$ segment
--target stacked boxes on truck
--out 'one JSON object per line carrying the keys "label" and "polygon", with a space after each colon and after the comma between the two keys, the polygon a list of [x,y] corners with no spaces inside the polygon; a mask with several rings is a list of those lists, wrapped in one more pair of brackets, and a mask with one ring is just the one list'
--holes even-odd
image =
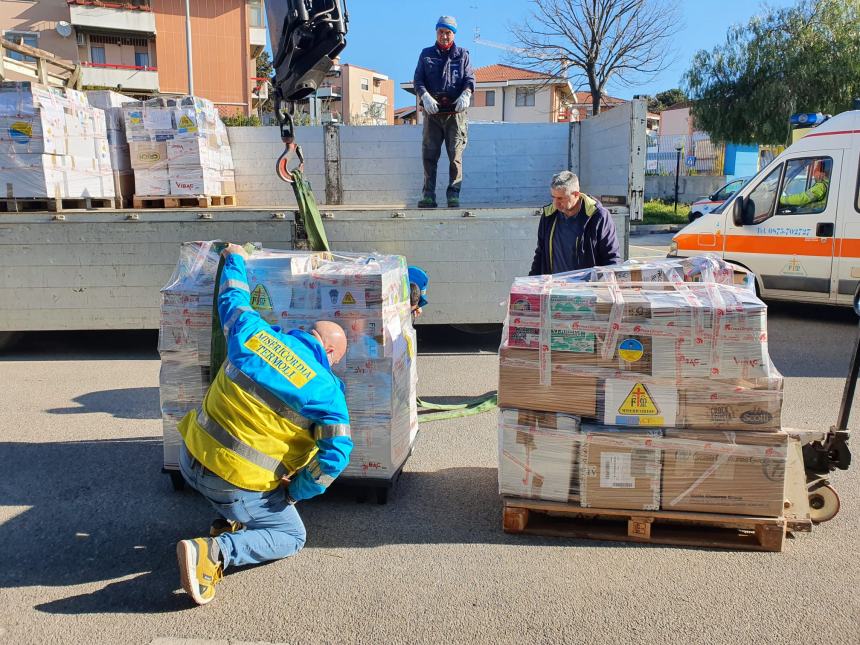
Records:
{"label": "stacked boxes on truck", "polygon": [[0,86],[0,198],[41,199],[88,198],[113,198],[115,194],[104,111],[91,107],[85,94],[68,88],[52,88],[28,82],[2,82]]}
{"label": "stacked boxes on truck", "polygon": [[[410,454],[417,434],[416,375],[415,333],[412,327],[405,260],[399,256],[371,256],[283,251],[257,251],[246,262],[252,307],[267,321],[282,328],[310,330],[317,320],[330,320],[342,325],[349,342],[346,356],[334,369],[345,385],[354,449],[345,476],[386,480],[393,479]],[[162,361],[160,381],[164,432],[164,463],[167,468],[177,468],[180,437],[175,427],[184,415],[201,404],[211,376],[209,372],[213,298],[218,255],[211,242],[185,243],[175,274],[162,291],[162,309],[159,345]]]}
{"label": "stacked boxes on truck", "polygon": [[105,114],[107,139],[113,172],[114,185],[116,197],[121,198],[126,206],[135,193],[134,182],[134,175],[131,164],[129,148],[125,130],[125,123],[123,115],[122,106],[131,103],[135,103],[136,99],[124,95],[110,90],[91,90],[86,92],[87,98],[92,106],[102,110]]}
{"label": "stacked boxes on truck", "polygon": [[126,135],[129,143],[131,162],[135,177],[136,196],[203,196],[235,194],[235,177],[233,161],[226,129],[213,102],[198,97],[183,96],[171,98],[162,97],[123,106]]}
{"label": "stacked boxes on truck", "polygon": [[[700,257],[619,265],[555,275],[516,279],[513,284],[500,354],[500,486],[502,494],[569,502],[592,508],[712,512],[762,516],[782,515],[788,435],[781,431],[782,379],[768,355],[766,307],[755,295],[748,274],[736,274],[719,259]],[[569,482],[565,501],[564,482]]]}

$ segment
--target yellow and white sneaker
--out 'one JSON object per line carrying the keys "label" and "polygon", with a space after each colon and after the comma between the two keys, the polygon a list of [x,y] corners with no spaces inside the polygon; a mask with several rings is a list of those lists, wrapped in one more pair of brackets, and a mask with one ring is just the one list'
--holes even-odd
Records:
{"label": "yellow and white sneaker", "polygon": [[220,556],[220,549],[216,541],[211,538],[197,538],[177,542],[177,559],[179,564],[181,585],[198,605],[204,605],[211,601],[215,594],[215,585],[223,577],[223,566]]}

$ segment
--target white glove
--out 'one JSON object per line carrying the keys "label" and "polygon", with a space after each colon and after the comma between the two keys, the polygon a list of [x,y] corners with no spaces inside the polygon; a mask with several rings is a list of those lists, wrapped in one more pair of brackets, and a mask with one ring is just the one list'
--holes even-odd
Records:
{"label": "white glove", "polygon": [[425,112],[428,114],[433,115],[437,114],[439,110],[438,102],[426,91],[421,98]]}
{"label": "white glove", "polygon": [[455,112],[463,112],[470,106],[471,100],[472,91],[466,88],[458,98],[455,104]]}

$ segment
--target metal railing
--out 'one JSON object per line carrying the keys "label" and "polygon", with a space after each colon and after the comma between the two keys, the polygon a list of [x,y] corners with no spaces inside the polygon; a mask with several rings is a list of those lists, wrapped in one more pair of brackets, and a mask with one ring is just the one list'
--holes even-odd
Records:
{"label": "metal railing", "polygon": [[725,144],[713,142],[707,134],[696,133],[692,135],[647,135],[646,175],[675,175],[677,165],[680,176],[701,175],[724,175],[725,155]]}

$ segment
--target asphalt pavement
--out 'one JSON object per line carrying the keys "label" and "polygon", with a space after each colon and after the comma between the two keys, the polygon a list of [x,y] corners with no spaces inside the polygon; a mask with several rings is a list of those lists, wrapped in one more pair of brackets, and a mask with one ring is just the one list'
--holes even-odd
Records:
{"label": "asphalt pavement", "polygon": [[[204,501],[189,492],[176,493],[163,473],[155,333],[27,333],[0,357],[2,436],[0,440],[0,539],[6,554],[0,572],[0,643],[441,643],[858,643],[860,514],[858,469],[836,473],[832,480],[843,500],[838,517],[790,540],[784,553],[758,553],[508,535],[502,532],[497,482],[497,413],[423,424],[413,455],[388,504],[358,503],[352,495],[332,493],[299,507],[309,533],[305,549],[295,558],[229,571],[210,606],[198,608],[180,591],[174,549],[177,540],[204,534],[213,515]],[[774,304],[769,321],[772,358],[785,379],[784,425],[823,429],[834,423],[857,329],[856,317],[846,309]],[[481,337],[435,326],[419,329],[419,395],[434,401],[452,401],[496,389],[499,330]],[[860,406],[853,406],[852,430],[860,427]]]}

